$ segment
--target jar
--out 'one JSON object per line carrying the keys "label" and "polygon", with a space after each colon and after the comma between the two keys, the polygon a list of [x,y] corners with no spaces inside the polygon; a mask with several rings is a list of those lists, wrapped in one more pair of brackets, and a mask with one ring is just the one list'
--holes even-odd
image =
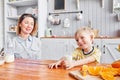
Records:
{"label": "jar", "polygon": [[53,29],[49,28],[47,29],[46,30],[46,37],[51,37],[52,35],[52,30]]}

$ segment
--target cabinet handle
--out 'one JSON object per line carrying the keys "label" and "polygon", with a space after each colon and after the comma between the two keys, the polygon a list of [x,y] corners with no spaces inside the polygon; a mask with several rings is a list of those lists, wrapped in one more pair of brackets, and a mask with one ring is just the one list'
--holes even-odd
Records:
{"label": "cabinet handle", "polygon": [[103,54],[105,54],[105,45],[103,45]]}
{"label": "cabinet handle", "polygon": [[97,48],[99,48],[99,45],[97,45]]}

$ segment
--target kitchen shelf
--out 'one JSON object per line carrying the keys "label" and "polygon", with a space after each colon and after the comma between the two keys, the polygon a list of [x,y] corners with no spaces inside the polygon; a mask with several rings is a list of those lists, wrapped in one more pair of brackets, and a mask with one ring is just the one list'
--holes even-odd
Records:
{"label": "kitchen shelf", "polygon": [[18,6],[26,6],[33,5],[37,5],[38,1],[39,0],[22,0],[20,1],[14,1],[6,3],[9,5]]}
{"label": "kitchen shelf", "polygon": [[16,33],[16,31],[6,31],[9,33]]}
{"label": "kitchen shelf", "polygon": [[120,2],[116,1],[118,0],[113,0],[113,13],[117,13],[116,14],[120,13]]}
{"label": "kitchen shelf", "polygon": [[7,18],[9,19],[18,20],[19,16],[14,17],[16,16],[8,16]]}

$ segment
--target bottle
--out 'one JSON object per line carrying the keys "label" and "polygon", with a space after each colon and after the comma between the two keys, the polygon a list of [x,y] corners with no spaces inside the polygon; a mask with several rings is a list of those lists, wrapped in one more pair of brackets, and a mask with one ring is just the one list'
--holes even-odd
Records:
{"label": "bottle", "polygon": [[50,28],[49,27],[46,31],[46,37],[51,37],[52,35],[52,29]]}
{"label": "bottle", "polygon": [[88,27],[92,29],[94,29],[92,27],[92,23],[89,19],[88,23]]}
{"label": "bottle", "polygon": [[8,41],[5,46],[5,50],[4,59],[6,63],[9,63],[14,62],[14,56],[13,45],[11,39],[8,39]]}

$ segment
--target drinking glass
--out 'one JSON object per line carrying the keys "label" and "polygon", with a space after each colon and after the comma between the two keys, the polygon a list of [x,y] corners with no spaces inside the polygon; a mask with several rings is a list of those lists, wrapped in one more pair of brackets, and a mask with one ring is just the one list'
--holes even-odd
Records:
{"label": "drinking glass", "polygon": [[14,53],[12,40],[9,38],[5,45],[5,50],[4,59],[6,63],[14,62]]}
{"label": "drinking glass", "polygon": [[5,57],[0,55],[0,65],[3,65],[5,61],[4,58]]}

